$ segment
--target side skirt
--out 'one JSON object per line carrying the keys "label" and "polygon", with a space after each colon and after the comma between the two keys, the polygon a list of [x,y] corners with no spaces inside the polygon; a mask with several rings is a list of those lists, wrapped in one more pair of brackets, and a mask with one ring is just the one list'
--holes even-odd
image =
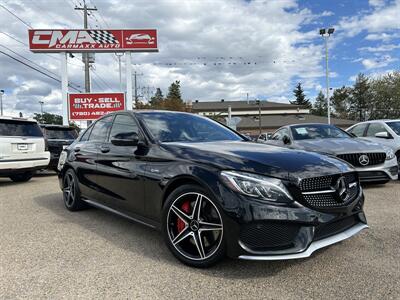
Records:
{"label": "side skirt", "polygon": [[94,201],[87,199],[82,199],[83,201],[92,206],[112,213],[120,216],[135,222],[157,230],[159,230],[160,226],[159,224],[145,218],[137,216],[131,216],[111,208]]}

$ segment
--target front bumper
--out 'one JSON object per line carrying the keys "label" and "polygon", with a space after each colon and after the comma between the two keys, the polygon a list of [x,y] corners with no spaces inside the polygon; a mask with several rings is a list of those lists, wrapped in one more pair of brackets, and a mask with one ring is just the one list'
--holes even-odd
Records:
{"label": "front bumper", "polygon": [[223,198],[230,207],[224,207],[225,214],[224,227],[226,231],[227,253],[229,257],[244,259],[263,260],[274,260],[304,258],[310,256],[314,251],[349,238],[368,227],[366,218],[363,211],[364,196],[361,188],[356,198],[348,205],[342,208],[315,210],[296,201],[290,204],[267,204],[239,195],[235,195],[222,187]]}
{"label": "front bumper", "polygon": [[399,175],[399,168],[398,163],[396,157],[390,160],[386,160],[383,164],[367,167],[357,167],[355,168],[359,175],[360,180],[362,183],[375,182],[383,182],[391,180],[397,180]]}
{"label": "front bumper", "polygon": [[342,241],[347,239],[355,235],[364,229],[368,228],[367,224],[359,223],[344,231],[332,236],[316,241],[312,242],[306,250],[302,252],[298,253],[278,255],[265,255],[267,256],[259,255],[240,255],[238,258],[248,260],[281,260],[298,259],[310,257],[315,251],[320,249]]}

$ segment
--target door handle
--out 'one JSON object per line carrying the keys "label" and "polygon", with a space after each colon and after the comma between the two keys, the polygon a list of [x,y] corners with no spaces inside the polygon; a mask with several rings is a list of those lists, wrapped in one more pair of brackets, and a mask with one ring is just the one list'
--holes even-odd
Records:
{"label": "door handle", "polygon": [[101,145],[100,150],[102,153],[106,153],[110,151],[110,148],[107,146],[102,146]]}
{"label": "door handle", "polygon": [[74,152],[79,152],[81,150],[80,147],[75,147],[74,150]]}

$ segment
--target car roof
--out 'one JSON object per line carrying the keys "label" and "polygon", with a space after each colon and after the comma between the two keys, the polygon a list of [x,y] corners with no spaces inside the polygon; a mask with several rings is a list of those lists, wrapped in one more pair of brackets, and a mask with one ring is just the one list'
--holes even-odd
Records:
{"label": "car roof", "polygon": [[40,127],[44,128],[61,129],[74,129],[74,127],[66,125],[52,124],[40,124]]}
{"label": "car roof", "polygon": [[360,122],[354,125],[365,123],[383,122],[400,122],[400,119],[378,119],[376,120],[372,120]]}
{"label": "car roof", "polygon": [[318,125],[322,125],[335,126],[334,124],[320,123],[299,123],[297,124],[292,124],[284,126],[283,126],[280,128],[285,127],[300,126],[305,126]]}
{"label": "car roof", "polygon": [[28,122],[32,122],[37,123],[37,121],[35,119],[31,118],[24,118],[8,116],[0,116],[0,120],[10,120],[15,121]]}

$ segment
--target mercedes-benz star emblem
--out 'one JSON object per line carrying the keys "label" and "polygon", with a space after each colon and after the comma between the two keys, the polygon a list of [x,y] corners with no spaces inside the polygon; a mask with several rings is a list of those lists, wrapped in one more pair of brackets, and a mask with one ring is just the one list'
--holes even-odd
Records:
{"label": "mercedes-benz star emblem", "polygon": [[192,220],[190,223],[190,229],[193,231],[197,231],[199,228],[199,224],[196,220]]}
{"label": "mercedes-benz star emblem", "polygon": [[368,156],[364,154],[362,155],[360,155],[359,158],[359,163],[363,166],[365,166],[369,164],[370,160]]}
{"label": "mercedes-benz star emblem", "polygon": [[344,177],[340,177],[337,181],[334,187],[340,200],[343,202],[344,202],[347,200],[348,196],[348,188]]}

